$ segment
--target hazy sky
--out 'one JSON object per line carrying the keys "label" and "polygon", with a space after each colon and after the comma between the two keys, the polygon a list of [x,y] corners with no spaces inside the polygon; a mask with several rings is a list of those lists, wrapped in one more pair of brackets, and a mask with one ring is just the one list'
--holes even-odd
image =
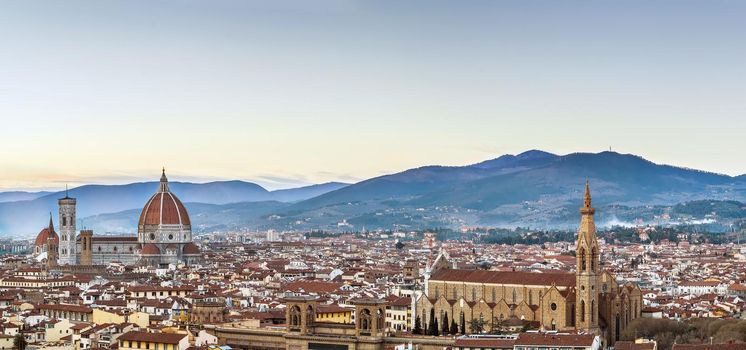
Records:
{"label": "hazy sky", "polygon": [[560,153],[612,150],[641,155],[653,161],[733,174],[746,174],[746,2],[736,1],[381,1],[92,1],[0,1],[0,188],[61,188],[66,183],[113,183],[157,179],[163,165],[174,180],[249,179],[272,188],[332,180],[352,181],[427,164],[461,165],[532,148]]}

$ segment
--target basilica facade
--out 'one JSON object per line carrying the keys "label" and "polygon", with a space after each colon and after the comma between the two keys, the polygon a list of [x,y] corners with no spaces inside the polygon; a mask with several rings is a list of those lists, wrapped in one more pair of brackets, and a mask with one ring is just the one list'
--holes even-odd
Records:
{"label": "basilica facade", "polygon": [[92,230],[76,230],[76,199],[66,196],[58,200],[59,210],[59,234],[55,231],[51,218],[49,225],[40,232],[35,241],[34,252],[39,260],[46,260],[48,266],[75,266],[106,265],[112,262],[118,262],[129,265],[138,264],[159,267],[180,263],[194,264],[199,261],[201,254],[197,245],[192,242],[191,222],[187,211],[182,202],[170,191],[167,178],[164,170],[157,190],[145,204],[139,217],[137,235],[117,236],[95,236]]}
{"label": "basilica facade", "polygon": [[611,273],[601,268],[598,242],[594,220],[595,209],[591,205],[590,191],[586,183],[584,206],[580,209],[581,219],[576,249],[576,273],[561,272],[539,273],[511,271],[460,270],[452,268],[444,253],[440,254],[426,272],[425,292],[415,302],[415,312],[424,328],[429,324],[432,317],[438,318],[435,323],[440,327],[445,316],[454,321],[468,333],[479,331],[470,329],[472,324],[481,324],[486,332],[494,331],[528,323],[547,331],[575,332],[601,335],[608,345],[613,344],[630,322],[641,316],[642,294],[638,286],[630,283],[620,285]]}

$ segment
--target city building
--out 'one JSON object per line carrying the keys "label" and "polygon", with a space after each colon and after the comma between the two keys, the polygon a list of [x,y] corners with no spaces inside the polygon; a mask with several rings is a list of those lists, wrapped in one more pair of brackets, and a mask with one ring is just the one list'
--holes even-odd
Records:
{"label": "city building", "polygon": [[47,265],[59,266],[63,269],[69,269],[74,266],[106,265],[112,262],[119,262],[125,264],[139,264],[158,267],[181,263],[189,265],[194,264],[200,260],[201,253],[199,248],[192,240],[191,222],[187,210],[175,194],[170,191],[164,168],[156,193],[145,203],[139,218],[137,235],[113,236],[95,236],[91,230],[82,230],[76,236],[76,211],[77,199],[66,196],[58,200],[59,212],[60,236],[55,232],[50,214],[50,224],[37,235],[34,251],[38,261],[47,261]]}
{"label": "city building", "polygon": [[617,340],[629,322],[639,317],[642,309],[642,296],[640,288],[632,284],[618,285],[614,276],[610,272],[601,270],[599,249],[594,220],[595,209],[591,205],[590,189],[586,183],[584,206],[580,209],[581,220],[576,247],[576,273],[544,272],[465,270],[453,269],[442,251],[426,274],[426,292],[419,297],[416,304],[417,313],[422,325],[429,325],[433,316],[437,319],[434,323],[440,328],[444,317],[453,320],[469,333],[481,332],[471,328],[473,319],[488,331],[499,328],[505,323],[521,321],[526,325],[546,330],[575,331],[603,336],[610,345]]}

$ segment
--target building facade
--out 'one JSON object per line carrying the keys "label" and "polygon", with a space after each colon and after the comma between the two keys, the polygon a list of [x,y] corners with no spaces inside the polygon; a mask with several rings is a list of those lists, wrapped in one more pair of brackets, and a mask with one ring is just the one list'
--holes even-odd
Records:
{"label": "building facade", "polygon": [[[441,253],[426,273],[426,289],[414,305],[423,328],[429,325],[432,317],[437,319],[435,323],[440,326],[444,317],[454,321],[468,333],[489,332],[520,320],[525,324],[546,330],[568,331],[600,335],[609,345],[616,341],[628,323],[640,316],[642,308],[642,293],[636,285],[631,284],[619,285],[612,274],[601,269],[598,243],[594,220],[595,209],[591,205],[590,190],[586,182],[584,204],[580,211],[581,219],[576,250],[576,273],[556,272],[538,273],[515,271],[460,270],[451,268],[446,255]],[[482,324],[484,329],[472,329],[471,324]]]}

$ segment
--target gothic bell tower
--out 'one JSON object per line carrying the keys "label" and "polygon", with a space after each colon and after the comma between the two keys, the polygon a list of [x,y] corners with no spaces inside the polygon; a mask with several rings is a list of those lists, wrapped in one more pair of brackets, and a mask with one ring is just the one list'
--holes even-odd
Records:
{"label": "gothic bell tower", "polygon": [[68,196],[68,193],[66,189],[65,197],[58,200],[59,212],[60,237],[59,248],[59,265],[74,265],[78,263],[77,258],[76,221],[76,199]]}
{"label": "gothic bell tower", "polygon": [[581,216],[581,221],[578,233],[578,238],[576,250],[576,318],[576,329],[587,333],[600,334],[598,315],[599,301],[599,286],[598,281],[600,273],[600,267],[599,248],[596,233],[594,218],[595,210],[591,205],[591,198],[588,181],[586,181],[584,204],[580,210]]}

